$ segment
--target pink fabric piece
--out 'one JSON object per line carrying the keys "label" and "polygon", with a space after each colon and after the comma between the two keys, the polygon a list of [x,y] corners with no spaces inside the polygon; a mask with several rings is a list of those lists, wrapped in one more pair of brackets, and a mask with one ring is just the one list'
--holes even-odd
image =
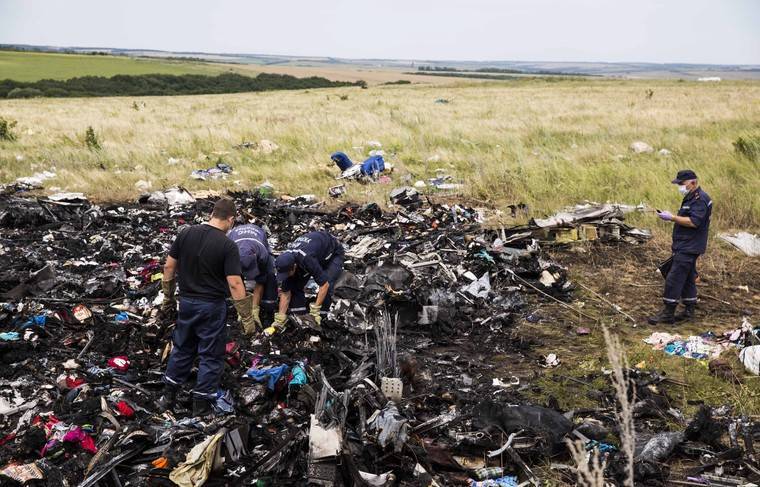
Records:
{"label": "pink fabric piece", "polygon": [[40,452],[40,457],[44,457],[47,451],[53,448],[58,444],[58,440],[50,440],[45,444]]}
{"label": "pink fabric piece", "polygon": [[62,441],[67,442],[80,442],[84,439],[86,435],[81,427],[77,426],[69,431],[63,436]]}

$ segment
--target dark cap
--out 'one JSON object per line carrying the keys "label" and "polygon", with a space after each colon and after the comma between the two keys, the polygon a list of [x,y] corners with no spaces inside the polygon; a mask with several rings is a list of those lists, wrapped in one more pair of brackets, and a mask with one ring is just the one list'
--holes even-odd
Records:
{"label": "dark cap", "polygon": [[281,283],[289,277],[289,273],[293,266],[296,262],[295,257],[292,252],[286,251],[277,257],[275,261],[275,265],[277,272],[277,281]]}
{"label": "dark cap", "polygon": [[687,169],[678,171],[676,178],[671,182],[674,184],[680,184],[685,181],[698,179],[696,173],[691,170]]}

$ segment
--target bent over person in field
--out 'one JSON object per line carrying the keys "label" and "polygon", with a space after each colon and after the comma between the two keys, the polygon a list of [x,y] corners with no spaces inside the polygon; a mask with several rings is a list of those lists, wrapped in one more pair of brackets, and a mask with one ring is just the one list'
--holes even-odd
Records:
{"label": "bent over person in field", "polygon": [[274,325],[265,331],[266,334],[272,334],[283,328],[286,320],[286,313],[306,314],[306,305],[305,288],[311,276],[319,287],[315,301],[309,307],[309,313],[319,325],[322,318],[330,310],[331,300],[335,285],[342,272],[345,253],[343,246],[335,237],[324,231],[313,231],[301,236],[291,243],[285,251],[276,258],[275,263],[280,290],[279,312],[275,314]]}
{"label": "bent over person in field", "polygon": [[[247,293],[252,291],[252,297],[240,303],[236,302],[236,307],[241,319],[246,335],[252,335],[257,329],[262,328],[262,319],[265,325],[270,324],[277,298],[277,286],[274,261],[267,239],[266,232],[261,227],[252,224],[238,225],[228,233],[228,237],[236,244],[239,250],[242,270],[242,275]],[[265,318],[261,317],[264,310]]]}
{"label": "bent over person in field", "polygon": [[237,302],[245,299],[246,295],[241,275],[241,267],[238,248],[226,235],[235,220],[235,206],[231,199],[220,199],[214,206],[210,220],[206,223],[192,226],[181,231],[171,246],[165,265],[162,284],[165,298],[164,308],[176,307],[174,294],[179,280],[179,308],[177,321],[173,334],[173,347],[163,379],[165,386],[163,394],[158,402],[159,409],[166,410],[174,407],[179,389],[188,379],[196,357],[199,361],[196,385],[193,390],[193,416],[205,416],[212,413],[224,365],[226,334],[227,295]]}

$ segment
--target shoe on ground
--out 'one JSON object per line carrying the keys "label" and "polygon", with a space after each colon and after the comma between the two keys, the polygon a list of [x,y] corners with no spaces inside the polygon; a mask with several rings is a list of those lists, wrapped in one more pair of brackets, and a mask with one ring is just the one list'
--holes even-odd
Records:
{"label": "shoe on ground", "polygon": [[675,322],[675,313],[676,305],[668,305],[666,304],[657,315],[648,318],[648,323],[652,325],[659,324],[657,323],[674,324]]}
{"label": "shoe on ground", "polygon": [[162,394],[159,398],[156,403],[160,412],[164,412],[173,409],[176,403],[177,396],[178,392],[178,388],[169,385],[165,385]]}
{"label": "shoe on ground", "polygon": [[193,417],[204,417],[212,415],[214,412],[213,407],[211,402],[205,399],[195,398],[193,401],[193,406],[192,411]]}
{"label": "shoe on ground", "polygon": [[688,321],[693,319],[695,315],[695,305],[685,305],[683,311],[675,315],[674,318],[676,322]]}

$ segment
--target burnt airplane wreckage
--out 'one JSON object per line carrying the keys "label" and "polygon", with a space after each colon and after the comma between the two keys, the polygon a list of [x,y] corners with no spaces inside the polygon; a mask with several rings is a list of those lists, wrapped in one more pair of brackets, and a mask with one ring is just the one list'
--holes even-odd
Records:
{"label": "burnt airplane wreckage", "polygon": [[[143,204],[96,206],[77,193],[43,198],[0,197],[0,303],[0,484],[107,486],[150,485],[410,485],[542,485],[541,469],[575,484],[574,465],[566,451],[565,438],[581,439],[589,451],[598,450],[605,457],[606,477],[612,485],[624,479],[624,459],[616,447],[615,398],[611,391],[598,391],[599,408],[561,412],[556,404],[531,404],[530,385],[504,375],[504,359],[536,362],[535,341],[516,332],[521,319],[536,319],[535,308],[548,301],[571,302],[574,288],[565,269],[553,262],[539,243],[583,240],[630,242],[645,241],[649,234],[625,225],[621,207],[580,208],[515,228],[485,229],[479,211],[457,204],[435,204],[404,188],[392,213],[373,205],[346,205],[334,212],[298,198],[285,202],[248,192],[232,193],[243,220],[267,227],[274,252],[306,230],[325,229],[338,237],[347,249],[347,260],[330,315],[319,327],[307,317],[292,317],[284,334],[252,340],[243,336],[231,306],[228,315],[227,363],[213,419],[191,418],[189,393],[181,393],[177,412],[160,414],[155,407],[174,323],[159,318],[161,262],[179,227],[205,220],[214,202],[177,190],[167,197],[142,198]],[[734,417],[729,410],[704,408],[690,421],[674,409],[660,385],[670,380],[654,372],[631,371],[637,402],[636,485],[663,485],[669,478],[668,458],[677,457],[695,460],[681,485],[749,485],[760,478],[755,447],[760,428],[747,418]]]}

